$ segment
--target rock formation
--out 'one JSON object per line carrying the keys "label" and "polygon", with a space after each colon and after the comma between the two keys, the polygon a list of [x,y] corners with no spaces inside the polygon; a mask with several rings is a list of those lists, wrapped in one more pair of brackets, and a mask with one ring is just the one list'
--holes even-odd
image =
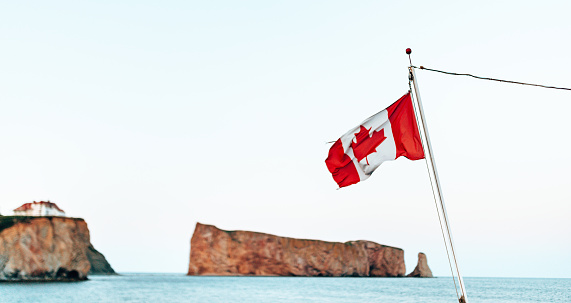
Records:
{"label": "rock formation", "polygon": [[427,259],[425,254],[421,252],[421,253],[418,254],[418,261],[417,265],[413,271],[409,274],[406,276],[409,277],[433,278],[433,276],[431,271],[427,263]]}
{"label": "rock formation", "polygon": [[354,241],[343,243],[289,238],[254,232],[242,231],[226,231],[218,229],[214,226],[197,223],[196,228],[191,240],[191,249],[188,275],[221,275],[240,276],[244,275],[269,276],[339,276],[378,277],[401,277],[405,275],[404,253],[402,249],[383,245],[368,241]]}
{"label": "rock formation", "polygon": [[116,275],[116,273],[110,265],[105,258],[103,254],[96,250],[90,243],[86,250],[86,254],[91,266],[88,275]]}
{"label": "rock formation", "polygon": [[0,281],[48,281],[61,280],[66,281],[85,280],[93,264],[95,272],[100,271],[111,272],[113,271],[102,255],[94,249],[90,242],[90,237],[87,225],[83,219],[62,217],[0,217]]}

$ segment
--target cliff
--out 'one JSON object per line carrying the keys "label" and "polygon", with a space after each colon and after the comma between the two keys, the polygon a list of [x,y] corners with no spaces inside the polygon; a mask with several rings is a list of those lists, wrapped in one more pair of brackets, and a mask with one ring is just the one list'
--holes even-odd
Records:
{"label": "cliff", "polygon": [[102,255],[94,249],[90,242],[90,235],[86,223],[83,219],[62,217],[26,217],[14,216],[12,217],[0,217],[0,281],[24,281],[28,280],[37,281],[66,281],[85,280],[92,266],[96,274],[104,268],[104,272],[115,273]]}
{"label": "cliff", "polygon": [[433,275],[427,263],[427,258],[425,254],[421,252],[421,253],[418,254],[418,261],[417,265],[413,271],[409,274],[406,276],[409,277],[433,278]]}
{"label": "cliff", "polygon": [[401,277],[405,275],[404,253],[402,249],[387,246],[368,241],[354,241],[343,243],[289,238],[254,232],[242,231],[226,231],[218,229],[214,226],[197,223],[191,242],[190,261],[188,275],[224,275],[239,276],[243,275],[270,276],[334,276],[379,277]]}
{"label": "cliff", "polygon": [[116,273],[110,265],[105,258],[103,254],[96,250],[91,243],[90,243],[86,250],[86,254],[89,262],[91,266],[89,271],[87,275],[116,275]]}

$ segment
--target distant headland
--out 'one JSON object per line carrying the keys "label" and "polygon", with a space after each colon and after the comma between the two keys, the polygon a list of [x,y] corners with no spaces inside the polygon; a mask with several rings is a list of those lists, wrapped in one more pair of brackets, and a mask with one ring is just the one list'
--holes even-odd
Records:
{"label": "distant headland", "polygon": [[[225,231],[214,226],[197,223],[191,242],[190,261],[188,275],[241,276],[294,276],[327,277],[405,277],[404,251],[399,248],[383,245],[369,241],[330,242],[315,240],[296,239],[255,232],[243,231]],[[409,277],[432,277],[424,254],[419,254],[419,264]]]}
{"label": "distant headland", "polygon": [[66,217],[63,211],[54,203],[41,201],[39,202],[27,203],[14,210],[15,216],[0,216],[0,281],[74,281],[85,280],[89,274],[115,274],[115,272],[102,254],[96,250],[90,242],[90,234],[86,223],[83,219]]}

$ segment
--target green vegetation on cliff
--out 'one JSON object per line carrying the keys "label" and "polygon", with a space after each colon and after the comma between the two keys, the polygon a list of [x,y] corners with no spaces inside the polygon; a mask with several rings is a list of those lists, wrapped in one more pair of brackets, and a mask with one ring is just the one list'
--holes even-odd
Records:
{"label": "green vegetation on cliff", "polygon": [[[39,218],[46,218],[50,219],[55,217],[51,216],[44,216],[40,217],[36,216],[0,216],[0,232],[18,223],[29,223],[31,220]],[[74,218],[68,217],[68,218],[76,220],[80,220],[84,220],[80,218]]]}
{"label": "green vegetation on cliff", "polygon": [[35,217],[27,216],[0,216],[0,232],[3,230],[8,228],[16,224],[21,222],[24,223],[31,222],[29,221]]}

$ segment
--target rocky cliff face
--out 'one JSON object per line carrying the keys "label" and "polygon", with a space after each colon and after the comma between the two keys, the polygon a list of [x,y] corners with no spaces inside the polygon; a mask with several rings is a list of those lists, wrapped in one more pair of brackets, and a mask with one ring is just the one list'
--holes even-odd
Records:
{"label": "rocky cliff face", "polygon": [[191,240],[190,262],[188,275],[230,275],[234,276],[245,275],[276,276],[318,276],[401,277],[405,275],[404,253],[402,249],[387,246],[368,241],[353,241],[344,243],[297,239],[282,237],[260,233],[244,231],[226,231],[218,229],[214,226],[197,223],[196,228]]}
{"label": "rocky cliff face", "polygon": [[419,253],[418,256],[418,263],[415,269],[411,273],[406,276],[409,277],[415,277],[428,278],[432,278],[433,276],[431,271],[429,267],[428,267],[426,255],[423,253]]}
{"label": "rocky cliff face", "polygon": [[92,266],[90,261],[94,261],[94,270],[99,270],[104,262],[110,267],[103,256],[91,246],[89,231],[84,219],[60,217],[0,217],[0,280],[16,281],[27,280],[49,281],[56,280],[85,280]]}
{"label": "rocky cliff face", "polygon": [[103,254],[96,250],[91,243],[90,243],[86,250],[86,254],[91,266],[88,275],[116,275],[116,273],[107,261]]}

